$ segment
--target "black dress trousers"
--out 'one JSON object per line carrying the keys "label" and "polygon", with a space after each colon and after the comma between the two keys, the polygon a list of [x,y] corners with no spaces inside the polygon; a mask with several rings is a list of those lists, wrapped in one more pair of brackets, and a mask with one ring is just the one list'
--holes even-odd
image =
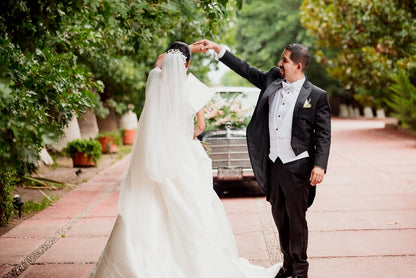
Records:
{"label": "black dress trousers", "polygon": [[304,158],[284,164],[278,157],[275,162],[270,161],[270,201],[272,208],[272,213],[278,230],[280,245],[284,258],[284,266],[293,269],[293,275],[307,275],[309,265],[307,260],[308,229],[306,219],[306,213],[308,206],[311,202],[309,195],[312,187],[310,184],[310,176],[313,165],[310,158]]}

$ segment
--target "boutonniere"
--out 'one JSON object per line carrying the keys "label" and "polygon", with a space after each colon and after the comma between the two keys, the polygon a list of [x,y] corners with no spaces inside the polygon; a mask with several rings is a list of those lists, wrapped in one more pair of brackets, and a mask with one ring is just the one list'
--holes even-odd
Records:
{"label": "boutonniere", "polygon": [[305,101],[305,102],[303,106],[303,108],[311,108],[311,98],[310,98],[306,100]]}

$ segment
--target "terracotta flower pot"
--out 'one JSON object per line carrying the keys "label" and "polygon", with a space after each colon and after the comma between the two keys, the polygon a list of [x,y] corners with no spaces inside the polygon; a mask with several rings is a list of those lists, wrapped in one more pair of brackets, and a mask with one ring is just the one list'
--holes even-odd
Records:
{"label": "terracotta flower pot", "polygon": [[123,133],[123,144],[125,145],[129,145],[133,144],[136,131],[136,129],[125,129]]}
{"label": "terracotta flower pot", "polygon": [[118,149],[116,144],[114,144],[112,138],[108,136],[104,136],[106,137],[101,137],[98,139],[102,147],[102,153],[117,153]]}
{"label": "terracotta flower pot", "polygon": [[87,157],[83,154],[85,153],[79,153],[73,157],[73,167],[88,167],[95,166],[95,162],[91,159],[93,158]]}

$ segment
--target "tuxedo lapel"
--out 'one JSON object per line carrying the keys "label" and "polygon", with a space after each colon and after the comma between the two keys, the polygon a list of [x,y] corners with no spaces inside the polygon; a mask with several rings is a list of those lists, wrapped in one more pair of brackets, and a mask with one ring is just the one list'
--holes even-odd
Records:
{"label": "tuxedo lapel", "polygon": [[311,92],[312,88],[309,83],[309,81],[305,81],[300,92],[295,105],[293,115],[293,122],[297,122],[298,120],[299,113],[303,108],[303,106],[305,102],[309,96]]}
{"label": "tuxedo lapel", "polygon": [[269,96],[276,91],[282,86],[281,81],[282,83],[282,79],[278,79],[270,84],[266,89],[262,97],[259,102],[258,106],[260,110],[258,111],[260,111],[263,106],[267,103],[268,103]]}

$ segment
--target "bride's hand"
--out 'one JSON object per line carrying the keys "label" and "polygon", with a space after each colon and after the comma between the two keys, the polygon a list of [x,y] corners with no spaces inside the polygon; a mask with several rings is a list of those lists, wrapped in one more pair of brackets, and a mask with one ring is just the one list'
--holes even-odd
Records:
{"label": "bride's hand", "polygon": [[201,127],[197,125],[194,130],[193,137],[194,140],[196,140],[199,135],[202,134],[205,128],[206,127],[201,128]]}
{"label": "bride's hand", "polygon": [[198,138],[196,137],[199,136],[204,130],[206,126],[205,127],[205,122],[204,117],[205,119],[204,112],[204,108],[201,109],[201,110],[196,113],[197,124],[196,125],[194,129],[193,138],[194,140]]}
{"label": "bride's hand", "polygon": [[164,54],[159,55],[156,61],[155,60],[154,68],[159,67],[161,69],[163,64],[163,60],[166,54],[167,53],[162,53]]}

